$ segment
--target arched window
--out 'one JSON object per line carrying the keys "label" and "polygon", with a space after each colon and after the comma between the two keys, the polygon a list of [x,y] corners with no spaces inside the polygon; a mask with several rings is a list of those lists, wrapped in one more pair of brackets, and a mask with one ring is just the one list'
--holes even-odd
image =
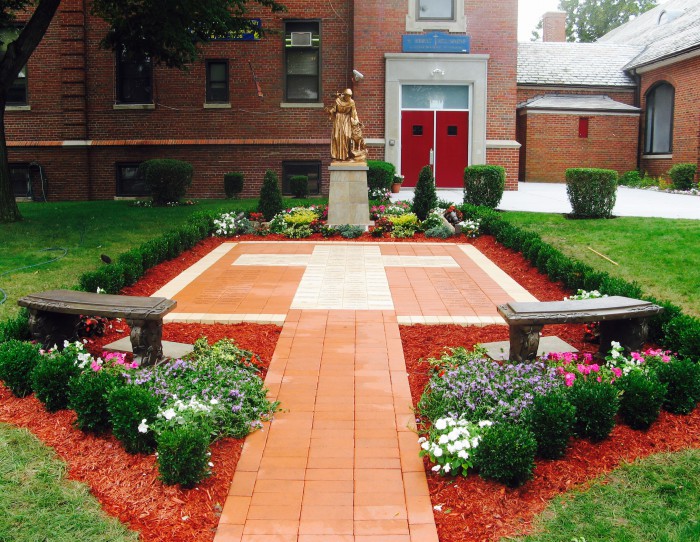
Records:
{"label": "arched window", "polygon": [[674,109],[674,87],[667,83],[662,83],[655,86],[648,91],[646,97],[646,114],[645,143],[644,150],[645,154],[666,154],[672,152],[673,113]]}

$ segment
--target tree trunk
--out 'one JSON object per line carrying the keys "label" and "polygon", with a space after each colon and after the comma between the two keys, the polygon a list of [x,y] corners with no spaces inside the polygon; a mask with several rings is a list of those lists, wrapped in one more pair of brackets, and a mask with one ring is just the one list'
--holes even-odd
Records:
{"label": "tree trunk", "polygon": [[10,175],[5,134],[4,116],[5,112],[5,98],[0,91],[0,223],[16,222],[22,219],[20,212],[16,203]]}

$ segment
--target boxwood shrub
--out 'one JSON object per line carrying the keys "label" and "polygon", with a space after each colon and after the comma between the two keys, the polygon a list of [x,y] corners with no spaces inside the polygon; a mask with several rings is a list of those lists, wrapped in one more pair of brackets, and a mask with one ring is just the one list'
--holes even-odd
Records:
{"label": "boxwood shrub", "polygon": [[394,177],[396,173],[396,167],[391,163],[378,160],[367,160],[367,165],[369,169],[367,175],[368,189],[371,191],[376,190],[389,191],[393,182]]}
{"label": "boxwood shrub", "polygon": [[154,205],[163,205],[174,202],[178,202],[184,196],[192,181],[193,173],[193,167],[190,163],[178,160],[168,159],[156,159],[143,162],[139,167],[139,173],[143,178],[151,194]]}
{"label": "boxwood shrub", "polygon": [[81,372],[75,362],[75,355],[71,352],[65,351],[63,352],[53,352],[40,357],[32,373],[31,379],[32,387],[38,400],[43,403],[47,411],[52,412],[67,408],[68,404],[68,388],[69,381]]}
{"label": "boxwood shrub", "polygon": [[244,174],[239,172],[229,172],[224,174],[224,187],[225,193],[227,198],[238,198],[243,189],[244,183]]}
{"label": "boxwood shrub", "polygon": [[290,190],[292,194],[295,198],[303,198],[307,197],[309,192],[308,183],[308,176],[304,175],[295,175],[290,178]]}
{"label": "boxwood shrub", "polygon": [[537,443],[530,429],[525,425],[505,422],[501,422],[494,425],[486,432],[474,452],[474,462],[480,476],[500,482],[512,487],[516,487],[521,485],[531,478],[534,468],[534,459],[537,448]]}
{"label": "boxwood shrub", "polygon": [[580,218],[610,218],[616,201],[617,179],[617,173],[613,170],[590,168],[568,168],[565,173],[567,192],[572,208],[574,216]]}
{"label": "boxwood shrub", "polygon": [[39,352],[39,345],[34,344],[27,342],[11,339],[3,344],[0,350],[0,378],[15,396],[22,398],[30,394],[33,390],[31,380],[31,375],[41,356]]}
{"label": "boxwood shrub", "polygon": [[107,400],[107,407],[111,420],[114,436],[123,444],[126,451],[131,454],[150,453],[155,449],[155,431],[140,432],[138,429],[144,419],[149,424],[156,420],[161,400],[151,391],[143,387],[132,385],[127,385],[114,388],[109,394]]}
{"label": "boxwood shrub", "polygon": [[687,414],[693,411],[700,400],[700,364],[684,359],[674,359],[667,363],[661,363],[654,367],[660,381],[668,387],[663,404],[664,409],[675,414]]}
{"label": "boxwood shrub", "polygon": [[694,179],[697,169],[697,165],[694,163],[679,163],[671,167],[668,172],[673,184],[673,187],[678,190],[689,190],[693,187]]}
{"label": "boxwood shrub", "polygon": [[492,165],[473,165],[465,168],[464,175],[464,203],[487,207],[495,209],[501,201],[505,187],[506,171],[502,166]]}
{"label": "boxwood shrub", "polygon": [[585,380],[579,377],[568,390],[568,398],[576,409],[575,432],[578,436],[588,439],[593,442],[598,442],[607,438],[615,425],[615,418],[619,405],[618,391],[613,385],[606,382],[598,382],[593,379]]}
{"label": "boxwood shrub", "polygon": [[77,428],[83,431],[99,434],[109,431],[111,425],[109,412],[107,406],[107,400],[111,391],[120,385],[122,381],[118,375],[107,370],[87,370],[70,380],[68,384],[68,406],[76,412],[77,418],[75,424]]}
{"label": "boxwood shrub", "polygon": [[29,340],[31,336],[28,323],[29,319],[29,311],[25,308],[21,308],[19,312],[14,316],[12,316],[0,322],[0,343],[1,343],[11,340]]}
{"label": "boxwood shrub", "polygon": [[633,370],[626,375],[615,381],[615,386],[622,391],[620,402],[619,413],[623,421],[634,429],[643,430],[649,428],[658,417],[666,395],[667,386],[661,382],[654,372],[645,373],[639,370]]}
{"label": "boxwood shrub", "polygon": [[574,435],[575,409],[562,389],[558,389],[545,394],[535,396],[533,403],[524,416],[524,420],[529,426],[537,442],[537,454],[541,457],[548,459],[557,459],[564,455],[570,439]]}

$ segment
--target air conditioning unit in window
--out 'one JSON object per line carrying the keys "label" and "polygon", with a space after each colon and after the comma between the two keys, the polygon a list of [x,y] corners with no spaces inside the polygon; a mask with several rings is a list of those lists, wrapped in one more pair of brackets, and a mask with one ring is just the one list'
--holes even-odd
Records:
{"label": "air conditioning unit in window", "polygon": [[308,47],[312,45],[312,32],[291,32],[291,47]]}

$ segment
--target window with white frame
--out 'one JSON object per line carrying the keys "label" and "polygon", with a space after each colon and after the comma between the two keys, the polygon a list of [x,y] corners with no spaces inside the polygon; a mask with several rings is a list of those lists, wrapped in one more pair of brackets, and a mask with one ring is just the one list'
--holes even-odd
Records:
{"label": "window with white frame", "polygon": [[286,21],[285,26],[285,102],[318,102],[320,98],[320,23],[316,21]]}
{"label": "window with white frame", "polygon": [[646,109],[645,142],[644,150],[645,154],[668,154],[672,152],[672,142],[674,103],[674,87],[668,83],[664,82],[651,88],[646,95]]}
{"label": "window with white frame", "polygon": [[408,0],[408,12],[406,18],[406,31],[413,32],[431,30],[439,30],[453,32],[466,32],[466,23],[464,3],[457,0]]}

